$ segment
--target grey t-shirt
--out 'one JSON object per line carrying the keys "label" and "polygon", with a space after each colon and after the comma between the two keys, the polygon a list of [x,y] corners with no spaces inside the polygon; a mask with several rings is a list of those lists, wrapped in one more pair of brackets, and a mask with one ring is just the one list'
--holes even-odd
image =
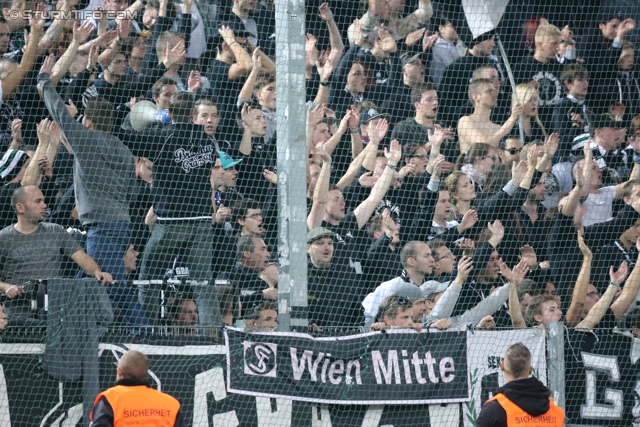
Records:
{"label": "grey t-shirt", "polygon": [[19,232],[11,225],[0,231],[0,277],[3,281],[15,285],[20,285],[32,279],[42,279],[62,277],[63,256],[70,256],[82,249],[69,233],[59,225],[51,223],[42,223],[36,232],[29,234],[23,234]]}

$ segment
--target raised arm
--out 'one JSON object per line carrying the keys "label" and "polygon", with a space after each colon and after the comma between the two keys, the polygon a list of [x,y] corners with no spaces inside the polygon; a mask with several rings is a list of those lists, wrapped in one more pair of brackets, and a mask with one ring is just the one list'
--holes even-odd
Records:
{"label": "raised arm", "polygon": [[43,119],[37,126],[38,144],[35,153],[28,166],[24,177],[21,182],[21,186],[34,185],[38,185],[41,175],[42,163],[45,162],[52,166],[54,161],[60,141],[60,134],[57,125],[52,121],[48,119]]}
{"label": "raised arm", "polygon": [[[636,300],[637,293],[640,288],[640,252],[639,253],[637,261],[629,277],[625,283],[622,292],[618,298],[611,304],[611,308],[617,320],[620,320],[622,316],[629,308],[632,302]],[[640,251],[640,238],[638,236],[636,243],[636,248]]]}
{"label": "raised arm", "polygon": [[615,273],[612,266],[610,268],[610,276],[611,280],[607,289],[600,299],[589,311],[584,320],[581,321],[576,327],[576,329],[590,329],[595,327],[600,321],[607,311],[620,288],[620,284],[625,280],[628,272],[628,265],[626,261],[624,261]]}
{"label": "raised arm", "polygon": [[325,142],[323,146],[325,151],[330,155],[332,154],[348,128],[348,124],[352,116],[353,112],[350,108],[346,113],[341,120],[337,130],[334,133],[329,140]]}
{"label": "raised arm", "polygon": [[251,57],[253,67],[246,80],[238,96],[238,102],[248,102],[252,99],[256,81],[259,75],[262,68],[262,61],[261,57],[258,53],[260,48],[256,48],[253,53]]}
{"label": "raised arm", "polygon": [[583,150],[584,154],[580,171],[576,171],[576,184],[568,196],[565,197],[559,201],[559,208],[563,215],[569,217],[573,217],[582,197],[587,197],[590,185],[592,169],[598,166],[593,163],[593,153],[590,147],[590,140],[585,142]]}
{"label": "raised arm", "polygon": [[52,71],[51,79],[54,86],[56,86],[60,79],[64,77],[66,73],[76,58],[80,45],[87,39],[93,30],[93,25],[90,21],[86,21],[81,25],[75,23],[73,29],[73,39],[65,52],[57,61]]}
{"label": "raised arm", "polygon": [[329,34],[329,38],[331,49],[331,51],[327,60],[332,64],[338,64],[344,52],[344,44],[338,28],[335,22],[333,14],[329,6],[329,3],[325,2],[319,8],[319,15],[320,19],[326,22]]}
{"label": "raised arm", "polygon": [[402,156],[402,151],[398,140],[392,141],[389,151],[385,147],[385,156],[388,162],[384,171],[372,189],[370,196],[353,211],[358,221],[358,228],[362,229],[380,202],[385,196],[395,176],[398,163]]}
{"label": "raised arm", "polygon": [[588,286],[590,281],[591,268],[593,256],[589,247],[585,244],[582,233],[577,234],[578,243],[583,256],[583,261],[582,266],[574,286],[571,303],[566,315],[566,322],[568,327],[575,327],[581,320],[588,290]]}
{"label": "raised arm", "polygon": [[321,225],[324,215],[326,207],[330,181],[331,167],[331,157],[323,148],[320,142],[316,147],[316,152],[323,162],[321,170],[314,190],[312,207],[307,219],[307,225],[309,230],[310,230]]}
{"label": "raised arm", "polygon": [[623,195],[623,191],[625,184],[629,181],[637,180],[640,179],[640,163],[634,163],[634,165],[628,181],[622,183],[615,186],[615,196],[616,200],[620,199]]}
{"label": "raised arm", "polygon": [[253,66],[251,57],[247,52],[236,40],[233,30],[226,26],[222,26],[218,31],[227,45],[234,55],[235,59],[235,63],[231,67],[229,71],[229,80],[236,80],[245,76],[251,72]]}
{"label": "raised arm", "polygon": [[473,269],[473,260],[469,257],[463,257],[458,261],[457,274],[455,278],[443,295],[435,304],[429,316],[431,319],[436,320],[449,317],[453,311],[457,302],[460,292],[470,273]]}
{"label": "raised arm", "polygon": [[[38,44],[43,35],[44,18],[39,19],[34,16],[30,19],[31,29],[31,33],[21,61],[19,65],[14,71],[10,73],[1,81],[2,89],[2,98],[7,99],[22,83],[28,74],[32,69],[37,58],[38,48]],[[46,8],[45,4],[39,4],[36,11],[43,13]]]}
{"label": "raised arm", "polygon": [[526,325],[520,309],[520,302],[518,296],[518,288],[522,282],[529,268],[525,259],[523,259],[512,270],[503,262],[499,265],[502,276],[508,281],[509,291],[509,295],[508,299],[509,303],[509,312],[514,329],[522,329],[526,327]]}

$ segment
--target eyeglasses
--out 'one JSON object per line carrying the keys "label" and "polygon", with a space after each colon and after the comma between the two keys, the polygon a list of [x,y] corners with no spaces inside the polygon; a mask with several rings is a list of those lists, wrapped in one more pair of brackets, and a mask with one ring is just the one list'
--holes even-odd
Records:
{"label": "eyeglasses", "polygon": [[257,214],[253,214],[246,217],[244,218],[255,219],[262,218],[262,214],[260,213],[255,213]]}
{"label": "eyeglasses", "polygon": [[508,149],[503,150],[507,152],[511,155],[515,155],[521,152],[522,150],[522,148],[519,149],[515,148],[511,148],[509,149]]}
{"label": "eyeglasses", "polygon": [[587,297],[596,298],[596,297],[600,297],[600,293],[598,292],[590,292],[586,294]]}
{"label": "eyeglasses", "polygon": [[640,134],[633,134],[635,135],[630,135],[629,137],[630,141],[635,142],[636,140],[640,141]]}
{"label": "eyeglasses", "polygon": [[485,158],[492,159],[495,164],[496,162],[497,164],[498,160],[497,156],[493,155],[495,156],[482,156],[483,160]]}
{"label": "eyeglasses", "polygon": [[435,262],[439,262],[440,260],[449,258],[451,259],[455,258],[453,254],[451,253],[446,253],[446,254],[436,259],[435,258]]}
{"label": "eyeglasses", "polygon": [[425,159],[429,157],[429,156],[425,154],[426,155],[413,155],[412,158],[423,159]]}

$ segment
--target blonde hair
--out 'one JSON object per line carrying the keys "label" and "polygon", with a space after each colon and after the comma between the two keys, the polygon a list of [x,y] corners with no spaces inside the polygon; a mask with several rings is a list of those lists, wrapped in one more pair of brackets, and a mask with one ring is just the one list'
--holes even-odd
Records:
{"label": "blonde hair", "polygon": [[[539,92],[536,86],[528,83],[519,84],[516,88],[516,93],[512,97],[512,104],[516,104],[516,94],[518,102],[523,106],[530,101],[534,94],[539,95]],[[545,138],[548,136],[545,128],[541,122],[538,115],[537,110],[535,116],[534,114],[534,119],[540,128]]]}
{"label": "blonde hair", "polygon": [[560,36],[562,35],[561,31],[558,27],[548,24],[550,25],[543,25],[539,27],[536,31],[535,36],[535,41],[537,47],[540,44],[545,42],[547,37]]}

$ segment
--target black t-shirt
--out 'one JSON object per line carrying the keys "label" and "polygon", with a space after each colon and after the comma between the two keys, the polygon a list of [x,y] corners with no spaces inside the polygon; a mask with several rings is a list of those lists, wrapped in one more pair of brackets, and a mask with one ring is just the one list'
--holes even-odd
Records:
{"label": "black t-shirt", "polygon": [[237,106],[238,97],[246,78],[242,78],[235,80],[229,80],[229,74],[232,64],[228,64],[214,59],[210,65],[210,70],[208,76],[213,92],[213,96],[218,103],[219,108],[220,122],[218,129],[216,133],[217,138],[222,140],[227,139],[232,140],[233,134],[238,125],[235,121],[238,110]]}
{"label": "black t-shirt", "polygon": [[16,215],[10,201],[13,191],[20,187],[20,182],[6,185],[0,186],[0,229],[3,229],[12,224],[16,222]]}
{"label": "black t-shirt", "polygon": [[354,212],[349,212],[339,225],[333,225],[323,220],[321,226],[327,228],[335,233],[334,242],[334,253],[332,263],[343,265],[353,268],[360,275],[362,271],[360,261],[363,257],[363,250],[361,242],[361,233],[358,227],[358,222]]}

